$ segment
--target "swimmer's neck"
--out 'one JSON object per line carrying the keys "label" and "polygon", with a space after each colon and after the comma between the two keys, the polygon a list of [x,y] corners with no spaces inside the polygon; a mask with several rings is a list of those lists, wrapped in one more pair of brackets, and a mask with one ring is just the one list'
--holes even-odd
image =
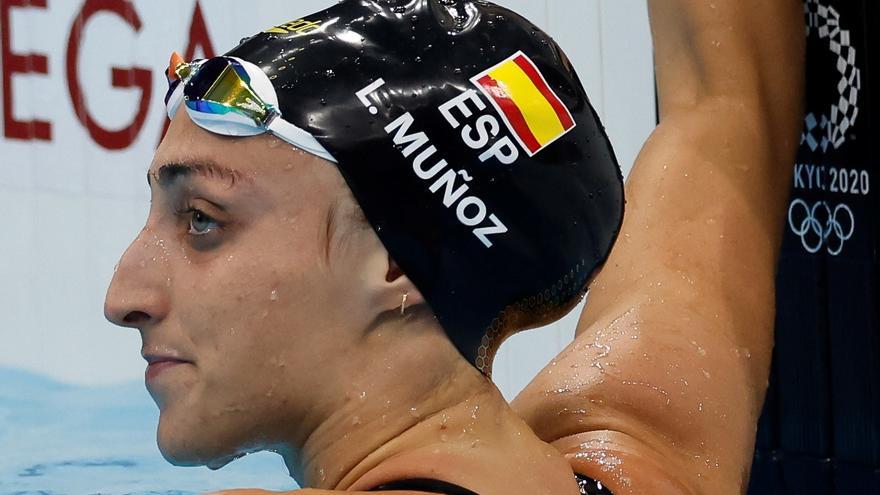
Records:
{"label": "swimmer's neck", "polygon": [[465,451],[500,435],[508,435],[522,425],[492,383],[462,360],[463,365],[423,389],[432,393],[412,401],[413,389],[427,385],[414,376],[411,384],[400,386],[401,375],[396,375],[397,386],[389,385],[380,396],[363,398],[356,396],[313,431],[299,453],[281,452],[291,473],[302,485],[312,488],[343,490],[365,490],[396,479],[428,477],[437,470],[419,472],[430,467],[416,460],[426,455]]}

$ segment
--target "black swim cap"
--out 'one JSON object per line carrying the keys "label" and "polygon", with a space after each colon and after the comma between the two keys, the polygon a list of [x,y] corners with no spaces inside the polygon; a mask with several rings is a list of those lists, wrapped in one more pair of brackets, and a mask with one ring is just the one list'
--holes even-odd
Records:
{"label": "black swim cap", "polygon": [[245,40],[227,55],[257,64],[269,77],[277,92],[283,119],[312,134],[338,162],[338,167],[370,223],[394,259],[422,293],[459,352],[488,375],[494,350],[512,332],[553,322],[579,302],[593,273],[604,263],[621,226],[624,205],[622,177],[608,139],[569,60],[551,38],[519,15],[489,2],[468,0],[346,0],[318,13],[274,27]]}

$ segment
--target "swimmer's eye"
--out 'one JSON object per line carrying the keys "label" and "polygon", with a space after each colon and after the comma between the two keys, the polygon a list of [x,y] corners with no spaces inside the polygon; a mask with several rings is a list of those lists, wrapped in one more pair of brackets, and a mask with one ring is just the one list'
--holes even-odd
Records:
{"label": "swimmer's eye", "polygon": [[189,228],[189,234],[195,236],[205,236],[216,230],[220,227],[219,223],[203,212],[194,208],[190,208],[186,213],[190,215]]}
{"label": "swimmer's eye", "polygon": [[186,222],[187,234],[194,237],[205,237],[221,229],[222,225],[215,219],[203,211],[189,204],[176,208],[176,213],[179,218]]}

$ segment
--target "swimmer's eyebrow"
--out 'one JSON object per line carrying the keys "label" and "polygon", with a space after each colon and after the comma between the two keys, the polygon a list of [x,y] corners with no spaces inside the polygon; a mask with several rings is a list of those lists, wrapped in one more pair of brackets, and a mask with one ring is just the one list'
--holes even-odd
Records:
{"label": "swimmer's eyebrow", "polygon": [[167,188],[174,184],[178,179],[188,177],[194,174],[212,180],[220,180],[226,182],[230,188],[234,187],[238,182],[248,182],[250,181],[239,172],[226,167],[221,166],[212,161],[192,161],[194,162],[176,163],[170,163],[163,165],[154,173],[148,172],[147,175],[148,185],[152,186],[154,181],[163,188]]}

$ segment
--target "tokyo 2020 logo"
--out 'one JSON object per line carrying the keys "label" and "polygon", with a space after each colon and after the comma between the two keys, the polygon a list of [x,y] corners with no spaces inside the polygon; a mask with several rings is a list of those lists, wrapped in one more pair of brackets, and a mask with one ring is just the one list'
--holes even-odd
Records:
{"label": "tokyo 2020 logo", "polygon": [[816,61],[828,66],[809,71],[811,78],[830,72],[830,77],[819,77],[823,81],[812,80],[808,81],[810,88],[810,102],[820,108],[811,108],[805,119],[805,128],[802,137],[802,144],[808,146],[813,153],[820,149],[823,153],[840,148],[846,141],[848,133],[856,123],[859,115],[859,95],[861,88],[861,72],[857,65],[857,55],[856,48],[852,46],[850,31],[842,28],[840,13],[832,6],[827,5],[821,0],[805,0],[805,5],[807,37],[810,44],[818,43],[826,49],[829,57],[814,57],[819,51],[810,50],[812,62]]}
{"label": "tokyo 2020 logo", "polygon": [[[823,197],[831,194],[852,196],[867,195],[871,178],[866,171],[859,172],[853,163],[821,163],[831,158],[843,160],[852,153],[841,155],[836,152],[856,138],[853,132],[859,117],[859,107],[862,85],[856,46],[861,46],[860,35],[845,28],[840,12],[832,5],[836,0],[804,0],[808,52],[807,67],[807,110],[801,142],[801,163],[796,164],[795,189],[817,190]],[[831,256],[839,256],[856,232],[856,217],[851,205],[826,199],[808,200],[793,198],[788,213],[788,226],[807,253],[814,255],[824,252]],[[805,169],[817,172],[804,182],[801,172]],[[858,179],[858,187],[852,188],[850,182],[852,177]]]}

